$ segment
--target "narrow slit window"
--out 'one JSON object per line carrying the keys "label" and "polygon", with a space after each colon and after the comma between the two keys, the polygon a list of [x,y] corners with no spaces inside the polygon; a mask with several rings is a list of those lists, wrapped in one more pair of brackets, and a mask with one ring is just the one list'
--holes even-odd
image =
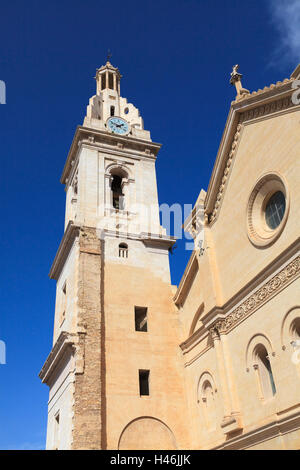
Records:
{"label": "narrow slit window", "polygon": [[141,332],[146,332],[148,331],[147,320],[147,308],[145,307],[135,307],[135,330]]}
{"label": "narrow slit window", "polygon": [[110,115],[113,116],[115,115],[115,108],[116,107],[112,106],[110,108]]}
{"label": "narrow slit window", "polygon": [[150,371],[148,370],[139,370],[139,380],[140,396],[148,396],[150,395],[149,390],[149,379]]}

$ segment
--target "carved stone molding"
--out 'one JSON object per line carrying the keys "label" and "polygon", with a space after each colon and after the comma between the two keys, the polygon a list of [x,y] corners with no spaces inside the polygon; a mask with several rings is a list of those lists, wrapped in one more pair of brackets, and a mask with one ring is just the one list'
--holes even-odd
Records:
{"label": "carved stone molding", "polygon": [[218,325],[216,325],[211,328],[210,328],[209,332],[212,339],[213,340],[218,340],[219,338],[219,330],[217,326]]}
{"label": "carved stone molding", "polygon": [[298,406],[298,409],[292,413],[287,410],[283,410],[284,415],[282,417],[278,414],[275,419],[272,415],[269,420],[264,422],[259,426],[251,429],[245,429],[243,434],[239,434],[238,436],[234,436],[216,447],[209,449],[212,450],[241,450],[249,448],[255,445],[261,444],[269,440],[290,432],[294,432],[300,428],[300,411]]}
{"label": "carved stone molding", "polygon": [[240,115],[240,123],[262,117],[272,113],[285,110],[294,106],[290,96],[283,98],[274,101],[270,103],[264,104],[255,108],[246,111]]}
{"label": "carved stone molding", "polygon": [[65,353],[66,354],[69,350],[69,354],[73,354],[76,350],[77,340],[77,335],[63,331],[62,331],[59,336],[55,343],[44,364],[39,374],[40,379],[41,378],[42,382],[47,384],[51,383],[51,379],[55,373],[55,369],[57,365]]}
{"label": "carved stone molding", "polygon": [[230,150],[227,157],[226,165],[223,172],[223,176],[218,190],[213,210],[209,217],[209,223],[213,223],[216,218],[219,207],[220,207],[223,196],[224,191],[229,173],[230,168],[238,146],[239,141],[242,128],[242,124],[241,126],[240,122],[237,126],[236,132],[233,138]]}
{"label": "carved stone molding", "polygon": [[221,334],[227,333],[239,324],[243,319],[247,317],[285,287],[288,283],[297,278],[300,273],[300,254],[264,285],[258,289],[240,305],[236,308],[225,318],[216,322],[210,330],[211,334],[216,328],[220,335]]}
{"label": "carved stone molding", "polygon": [[[72,171],[73,165],[70,163],[77,160],[81,148],[84,146],[91,149],[101,151],[107,154],[116,155],[116,151],[120,155],[134,157],[137,159],[143,158],[147,159],[155,160],[158,153],[162,145],[147,139],[146,140],[132,136],[119,136],[109,133],[105,130],[88,128],[84,126],[78,126],[76,130],[70,150],[63,171],[60,182],[65,185],[70,178],[70,172]],[[145,149],[150,149],[150,154],[149,155],[145,153]],[[120,148],[116,144],[120,143],[124,147]]]}
{"label": "carved stone molding", "polygon": [[71,220],[66,229],[62,239],[55,257],[51,267],[49,275],[50,279],[58,280],[58,279],[63,268],[65,262],[72,248],[75,241],[79,235],[79,226],[75,225]]}

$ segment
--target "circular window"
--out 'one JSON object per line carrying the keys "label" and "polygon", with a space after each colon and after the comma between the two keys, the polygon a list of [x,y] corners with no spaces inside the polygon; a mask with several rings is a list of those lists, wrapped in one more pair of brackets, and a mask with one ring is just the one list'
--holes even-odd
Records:
{"label": "circular window", "polygon": [[265,216],[267,224],[271,229],[275,230],[280,224],[284,216],[286,203],[285,202],[285,195],[280,191],[278,191],[272,195],[268,201],[266,205]]}
{"label": "circular window", "polygon": [[248,202],[247,215],[247,226],[248,236],[251,242],[257,246],[266,246],[274,242],[278,237],[282,231],[287,220],[289,205],[289,195],[287,190],[287,186],[282,177],[276,173],[263,175],[258,181],[252,191]]}

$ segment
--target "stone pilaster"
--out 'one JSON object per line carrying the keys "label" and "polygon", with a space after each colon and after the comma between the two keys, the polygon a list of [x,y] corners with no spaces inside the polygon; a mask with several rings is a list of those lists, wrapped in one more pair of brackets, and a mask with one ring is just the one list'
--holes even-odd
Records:
{"label": "stone pilaster", "polygon": [[79,259],[78,300],[78,319],[77,323],[78,339],[76,350],[76,365],[74,391],[73,416],[73,436],[72,449],[102,449],[104,445],[103,441],[104,429],[105,424],[102,418],[105,406],[102,399],[104,395],[103,390],[105,380],[102,381],[102,371],[104,366],[103,343],[104,326],[102,320],[102,303],[101,299],[102,293],[101,284],[102,269],[101,258],[101,241],[97,238],[95,229],[85,227],[80,229],[79,244],[80,248]]}

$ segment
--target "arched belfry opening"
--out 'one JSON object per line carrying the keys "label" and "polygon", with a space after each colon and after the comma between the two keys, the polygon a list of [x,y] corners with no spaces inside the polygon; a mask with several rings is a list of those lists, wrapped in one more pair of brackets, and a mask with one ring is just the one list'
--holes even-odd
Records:
{"label": "arched belfry opening", "polygon": [[[131,199],[131,189],[129,188],[130,184],[134,181],[130,176],[130,170],[123,164],[114,163],[107,166],[105,173],[105,194],[106,206],[108,210],[108,213],[115,213],[119,211],[130,211]],[[121,215],[125,215],[125,213]]]}

